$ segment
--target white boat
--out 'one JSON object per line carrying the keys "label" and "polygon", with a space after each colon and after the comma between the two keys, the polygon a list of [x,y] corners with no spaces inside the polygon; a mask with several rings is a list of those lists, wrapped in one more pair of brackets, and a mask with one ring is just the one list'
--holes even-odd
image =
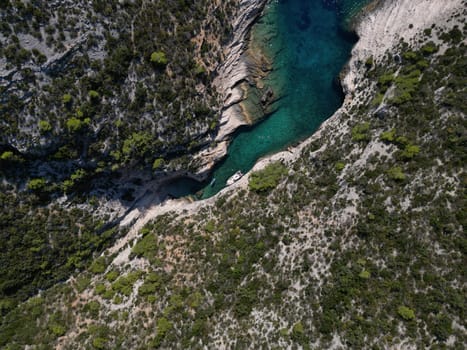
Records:
{"label": "white boat", "polygon": [[209,185],[211,187],[213,187],[216,181],[216,178],[213,178]]}
{"label": "white boat", "polygon": [[239,180],[243,175],[243,173],[239,170],[226,181],[227,186],[229,186],[233,184]]}

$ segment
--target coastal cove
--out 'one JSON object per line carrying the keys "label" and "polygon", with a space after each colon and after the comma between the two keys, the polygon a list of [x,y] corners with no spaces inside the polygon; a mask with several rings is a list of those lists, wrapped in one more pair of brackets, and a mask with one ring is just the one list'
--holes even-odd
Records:
{"label": "coastal cove", "polygon": [[[351,50],[357,40],[356,36],[345,29],[350,21],[369,0],[281,0],[268,3],[260,20],[252,27],[249,45],[264,55],[272,64],[272,71],[258,84],[263,92],[268,89],[274,92],[275,101],[270,107],[270,113],[263,119],[252,126],[240,128],[232,137],[226,158],[215,167],[211,179],[216,179],[212,184],[204,185],[202,198],[209,198],[224,188],[228,178],[240,169],[244,173],[250,170],[258,159],[267,155],[284,149],[308,137],[316,131],[321,123],[331,116],[341,106],[344,96],[338,78],[340,72],[349,58]],[[193,180],[181,179],[169,185],[168,192],[175,197],[191,194],[203,188]],[[252,94],[251,100],[244,101],[246,106],[258,104],[257,97]],[[253,106],[247,113],[252,114],[258,109]]]}

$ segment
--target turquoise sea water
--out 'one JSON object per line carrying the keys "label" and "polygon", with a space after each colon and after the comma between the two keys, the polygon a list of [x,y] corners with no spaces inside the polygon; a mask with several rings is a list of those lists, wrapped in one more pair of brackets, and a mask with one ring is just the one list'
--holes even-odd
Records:
{"label": "turquoise sea water", "polygon": [[[272,88],[281,98],[274,107],[276,111],[263,121],[248,129],[237,132],[228,150],[228,155],[224,161],[216,167],[213,176],[216,180],[215,184],[204,188],[203,198],[208,198],[224,188],[226,180],[239,169],[247,173],[260,157],[280,150],[311,135],[319,126],[339,108],[343,100],[342,92],[336,78],[350,56],[352,46],[356,41],[356,37],[343,30],[350,18],[359,11],[369,0],[272,0],[267,6],[264,15],[252,29],[252,41],[262,49],[273,62],[273,70],[264,83]],[[187,179],[171,184],[169,192],[176,197],[193,193],[200,189],[199,185]]]}
{"label": "turquoise sea water", "polygon": [[356,37],[343,30],[348,20],[370,1],[364,0],[349,0],[345,1],[333,0],[276,0],[269,3],[262,18],[253,29],[253,40],[265,50],[273,60],[273,71],[265,82],[283,97],[277,103],[277,111],[251,129],[239,132],[233,140],[228,150],[228,156],[215,170],[213,175],[216,179],[215,185],[205,187],[203,198],[212,196],[224,187],[227,179],[238,170],[248,171],[259,158],[282,149],[309,136],[329,117],[339,108],[343,100],[342,92],[337,82],[337,77],[350,55],[352,46],[356,41]]}

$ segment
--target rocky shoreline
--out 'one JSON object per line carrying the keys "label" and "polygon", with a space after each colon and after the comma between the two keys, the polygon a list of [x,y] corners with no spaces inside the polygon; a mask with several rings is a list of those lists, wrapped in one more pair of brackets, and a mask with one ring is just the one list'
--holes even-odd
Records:
{"label": "rocky shoreline", "polygon": [[[398,0],[394,1],[384,0],[375,0],[365,7],[352,22],[352,30],[358,35],[359,39],[352,50],[350,59],[342,71],[340,79],[345,96],[343,104],[330,118],[323,122],[314,134],[296,146],[258,160],[254,167],[239,181],[233,185],[220,191],[218,195],[206,200],[192,203],[182,207],[185,209],[194,210],[212,202],[220,195],[225,194],[237,188],[247,188],[249,174],[263,168],[272,161],[294,162],[300,155],[302,150],[309,144],[321,136],[325,129],[330,128],[343,133],[347,127],[341,126],[341,116],[351,109],[359,100],[360,92],[358,86],[363,76],[364,63],[367,58],[372,56],[376,61],[398,44],[401,38],[413,41],[414,35],[433,23],[447,17],[461,6],[462,0],[454,0],[447,3],[437,3],[427,0]],[[222,81],[227,92],[230,82],[240,81],[234,77],[244,77],[249,72],[248,65],[241,59],[246,50],[235,53],[231,58],[235,57],[241,65],[237,66],[237,71],[232,69],[228,72],[238,72],[238,75],[224,75]],[[228,114],[223,114],[225,135],[230,135],[227,131],[234,132],[239,126],[248,124],[242,118],[242,110],[230,115],[232,120],[228,120]],[[228,141],[218,142],[217,156],[222,159],[224,150],[227,151]],[[173,200],[164,204],[164,213],[173,205],[179,209],[180,200]],[[233,106],[238,106],[243,100],[239,99]],[[235,84],[230,86],[230,90],[237,88]],[[244,3],[251,3],[260,1],[251,0]],[[156,209],[152,215],[157,216]],[[233,92],[229,97],[233,100]]]}
{"label": "rocky shoreline", "polygon": [[[195,161],[198,165],[196,174],[206,179],[211,169],[227,154],[228,145],[232,135],[239,127],[253,124],[253,117],[245,103],[251,92],[251,87],[259,84],[259,80],[265,76],[271,65],[259,51],[251,47],[250,40],[251,28],[260,17],[268,0],[240,0],[238,14],[232,23],[234,36],[229,44],[225,49],[225,59],[218,69],[214,85],[222,98],[222,104],[219,130],[212,145],[202,151],[195,157]],[[263,96],[258,97],[261,103]]]}
{"label": "rocky shoreline", "polygon": [[[321,137],[326,130],[330,129],[338,133],[345,133],[348,127],[342,123],[341,116],[347,113],[354,105],[359,103],[359,96],[362,92],[358,90],[358,86],[363,76],[364,61],[372,55],[376,61],[392,47],[388,43],[395,46],[404,33],[402,29],[403,25],[395,26],[396,23],[405,23],[407,16],[415,11],[423,11],[422,4],[428,2],[424,0],[411,1],[407,0],[398,0],[394,2],[386,0],[376,0],[368,5],[354,21],[353,29],[360,38],[352,50],[351,58],[343,70],[340,79],[345,95],[344,103],[334,114],[321,125],[315,133],[295,147],[290,147],[286,150],[259,159],[252,169],[236,183],[222,190],[216,195],[208,199],[191,203],[185,199],[178,199],[164,200],[158,196],[157,200],[144,206],[144,210],[135,210],[130,217],[146,222],[163,213],[175,210],[180,213],[185,210],[192,212],[216,202],[217,197],[239,189],[248,187],[248,179],[251,172],[259,170],[274,161],[282,161],[290,164],[300,157],[303,149],[312,142]],[[216,146],[203,151],[198,155],[206,161],[204,169],[188,176],[199,181],[205,180],[213,166],[226,155],[231,134],[227,133],[224,139],[217,142]],[[435,22],[437,15],[441,18],[457,8],[462,0],[455,0],[451,5],[438,4],[425,16]],[[237,69],[243,69],[247,67],[242,60],[243,55],[247,50],[247,35],[242,42],[243,51],[237,51],[230,59],[237,58]],[[237,121],[244,122],[238,124],[237,128],[246,124],[240,111],[233,115],[236,119],[232,121],[225,120],[224,130],[229,130]],[[417,27],[411,29],[414,33],[423,29],[428,21],[421,19],[417,22],[412,23]],[[161,185],[167,183],[166,179],[158,180],[156,186],[151,186],[152,191],[156,193],[161,192]],[[222,75],[225,88],[229,86],[227,82],[235,82],[234,76]],[[183,177],[185,173],[179,173],[175,178],[170,175],[171,180]],[[243,74],[247,74],[248,70],[237,70]],[[246,3],[258,2],[253,0]],[[253,22],[249,22],[249,29]],[[238,100],[237,107],[242,100]],[[129,222],[125,219],[121,223]],[[235,72],[231,68],[229,72]],[[230,86],[236,88],[235,84]],[[233,127],[232,132],[237,129]]]}

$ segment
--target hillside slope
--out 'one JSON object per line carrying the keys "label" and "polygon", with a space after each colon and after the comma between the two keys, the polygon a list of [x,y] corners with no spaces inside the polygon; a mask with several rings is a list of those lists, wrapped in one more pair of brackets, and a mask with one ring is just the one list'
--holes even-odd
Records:
{"label": "hillside slope", "polygon": [[[399,0],[373,9],[357,28],[363,40],[357,44],[344,81],[347,94],[344,106],[309,139],[297,148],[261,161],[251,173],[236,184],[208,201],[181,205],[179,210],[154,217],[117,251],[110,250],[95,260],[88,270],[30,299],[7,313],[0,326],[0,345],[9,348],[31,346],[37,348],[54,346],[61,349],[228,348],[450,348],[463,349],[467,342],[465,308],[466,283],[465,188],[467,181],[465,170],[467,148],[466,101],[466,46],[465,1],[451,1],[448,6],[437,8],[432,20],[406,23],[407,32],[382,50],[365,42],[365,35],[381,35],[380,40],[390,40],[404,28],[391,26],[365,32],[374,23],[404,21],[404,9],[421,6],[428,1]],[[136,225],[141,225],[152,216],[147,216]],[[158,207],[153,211],[161,213],[164,208]]]}
{"label": "hillside slope", "polygon": [[[219,74],[218,67],[229,53],[225,46],[233,37],[233,26],[241,9],[238,1],[198,1],[195,6],[187,1],[6,1],[0,1],[0,203],[0,297],[2,301],[2,314],[14,306],[16,302],[68,278],[70,274],[87,266],[94,253],[101,251],[118,237],[119,231],[115,226],[131,208],[143,205],[140,200],[149,201],[162,200],[165,194],[157,193],[163,179],[169,179],[201,166],[192,156],[212,143],[218,131],[222,98],[214,86],[214,78]],[[244,39],[249,27],[261,10],[259,5],[245,25],[243,36],[235,35],[237,46]],[[242,1],[254,7],[259,1]]]}

